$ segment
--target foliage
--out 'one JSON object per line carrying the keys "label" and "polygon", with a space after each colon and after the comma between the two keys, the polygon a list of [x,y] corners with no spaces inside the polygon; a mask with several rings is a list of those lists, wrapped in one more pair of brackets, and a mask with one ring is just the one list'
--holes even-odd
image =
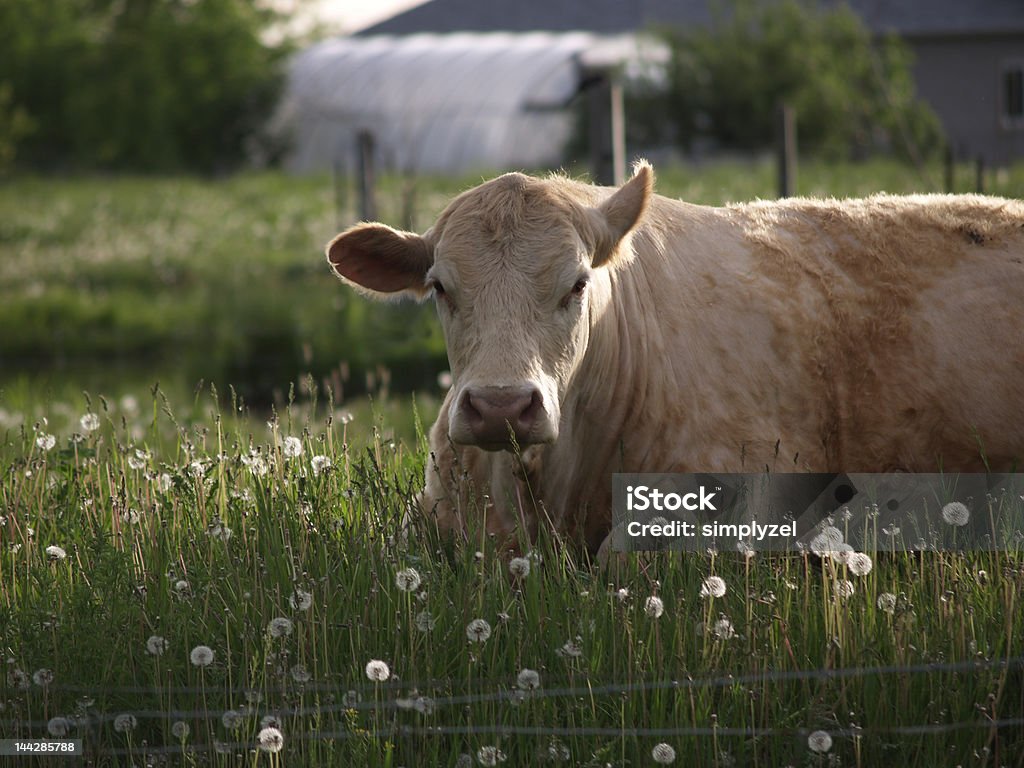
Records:
{"label": "foliage", "polygon": [[[861,20],[843,3],[826,9],[810,0],[775,0],[771,2],[732,0],[716,7],[710,28],[689,30],[667,29],[660,31],[671,47],[666,90],[643,86],[632,102],[630,112],[637,140],[670,139],[689,149],[698,138],[711,137],[722,147],[746,150],[765,148],[775,135],[779,104],[787,103],[795,108],[800,148],[835,157],[861,156],[872,150],[891,150],[900,156],[917,160],[938,148],[942,133],[937,119],[927,106],[915,99],[909,48],[893,36],[874,41]],[[667,114],[670,137],[664,130]]]}
{"label": "foliage", "polygon": [[161,170],[185,168],[206,172],[227,170],[239,162],[274,101],[281,78],[280,66],[287,44],[268,45],[264,35],[277,16],[255,0],[0,0],[0,70],[10,79],[14,106],[31,118],[36,130],[21,137],[19,154],[23,163],[40,168],[81,168]]}
{"label": "foliage", "polygon": [[18,144],[32,129],[32,123],[24,109],[13,104],[12,89],[9,83],[0,82],[0,174],[6,173],[12,165],[15,158]]}

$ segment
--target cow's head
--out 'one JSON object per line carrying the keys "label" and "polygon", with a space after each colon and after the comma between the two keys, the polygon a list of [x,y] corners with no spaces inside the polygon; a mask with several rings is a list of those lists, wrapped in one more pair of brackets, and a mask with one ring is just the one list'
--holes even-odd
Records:
{"label": "cow's head", "polygon": [[608,271],[642,216],[651,194],[653,175],[649,164],[639,163],[632,179],[612,194],[587,204],[580,202],[579,188],[561,179],[541,180],[518,174],[507,174],[457,196],[425,235],[397,231],[382,224],[360,223],[337,236],[326,248],[333,270],[344,280],[376,298],[398,297],[434,298],[445,335],[453,381],[449,414],[449,435],[454,442],[495,450],[534,444],[552,442],[558,437],[561,409],[569,385],[586,352],[593,322],[609,296]]}

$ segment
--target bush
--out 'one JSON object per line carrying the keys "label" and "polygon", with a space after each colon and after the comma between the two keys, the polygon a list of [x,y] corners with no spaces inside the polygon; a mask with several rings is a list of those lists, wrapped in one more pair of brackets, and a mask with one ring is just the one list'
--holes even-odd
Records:
{"label": "bush", "polygon": [[[800,148],[834,157],[862,156],[873,150],[891,151],[904,158],[919,159],[940,147],[941,130],[934,113],[915,97],[908,49],[894,37],[875,41],[860,19],[843,4],[826,10],[814,3],[792,0],[758,3],[751,0],[737,0],[718,7],[710,27],[700,30],[661,29],[672,51],[666,89],[644,88],[632,103],[631,115],[641,140],[669,140],[688,150],[698,138],[709,137],[725,149],[758,150],[772,143],[779,104],[788,103],[796,109]],[[670,118],[664,131],[666,113]]]}

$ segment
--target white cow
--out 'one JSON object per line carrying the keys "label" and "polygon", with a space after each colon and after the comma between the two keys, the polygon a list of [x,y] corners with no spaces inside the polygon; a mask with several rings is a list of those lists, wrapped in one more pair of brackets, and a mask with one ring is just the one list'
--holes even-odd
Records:
{"label": "white cow", "polygon": [[613,472],[786,471],[850,472],[1010,470],[1024,463],[1024,204],[982,196],[876,196],[861,200],[792,199],[713,208],[655,196],[652,168],[641,161],[631,180],[616,190],[556,177],[540,179],[514,173],[501,176],[457,196],[424,235],[400,232],[380,224],[359,224],[338,235],[326,250],[332,267],[345,281],[374,297],[434,298],[447,343],[453,383],[432,429],[422,509],[443,529],[461,533],[474,516],[492,533],[534,532],[541,519],[594,552],[611,529],[611,476]]}

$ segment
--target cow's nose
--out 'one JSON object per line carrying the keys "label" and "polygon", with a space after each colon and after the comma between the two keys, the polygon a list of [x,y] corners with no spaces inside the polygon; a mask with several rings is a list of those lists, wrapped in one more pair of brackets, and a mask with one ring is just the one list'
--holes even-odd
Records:
{"label": "cow's nose", "polygon": [[512,436],[522,445],[531,444],[531,433],[543,412],[543,397],[535,386],[526,386],[476,387],[468,388],[463,394],[460,406],[462,414],[476,442],[482,445],[509,444]]}

